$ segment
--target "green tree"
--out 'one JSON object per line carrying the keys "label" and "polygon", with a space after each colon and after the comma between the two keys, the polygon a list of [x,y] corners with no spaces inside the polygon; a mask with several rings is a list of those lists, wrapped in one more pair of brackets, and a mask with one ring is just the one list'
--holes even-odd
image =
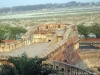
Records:
{"label": "green tree", "polygon": [[10,35],[11,33],[10,39],[18,39],[16,37],[17,35],[22,36],[19,34],[24,33],[27,31],[27,30],[21,27],[12,27],[8,30],[10,30]]}
{"label": "green tree", "polygon": [[80,35],[84,35],[85,37],[86,39],[87,37],[87,36],[90,32],[90,27],[89,26],[85,26],[82,22],[82,24],[78,25],[78,31]]}
{"label": "green tree", "polygon": [[15,57],[11,57],[7,60],[12,63],[13,63],[13,64],[15,67],[18,73],[18,75],[24,75],[24,68],[26,64],[27,60],[28,59],[26,54],[24,53],[20,56],[22,57],[13,58]]}
{"label": "green tree", "polygon": [[46,75],[54,73],[57,73],[57,71],[49,67],[51,66],[48,64],[43,64],[42,62],[46,60],[48,58],[37,58],[39,57],[31,58],[27,58],[27,55],[24,53],[19,57],[14,58],[16,57],[10,57],[8,60],[8,62],[11,62],[14,66],[16,70],[18,75]]}
{"label": "green tree", "polygon": [[27,30],[21,27],[12,27],[8,25],[1,25],[0,28],[0,43],[1,41],[1,40],[6,39],[17,39],[18,37],[16,36],[20,36],[21,38],[21,34],[24,34]]}
{"label": "green tree", "polygon": [[50,64],[41,64],[43,63],[41,62],[46,60],[46,58],[40,58],[36,57],[32,59],[29,59],[29,60],[26,65],[25,68],[25,74],[23,75],[46,75],[54,73],[56,73],[56,71],[48,66],[50,66]]}
{"label": "green tree", "polygon": [[4,35],[5,33],[5,31],[1,29],[0,30],[0,44],[2,41],[1,40],[5,39]]}
{"label": "green tree", "polygon": [[98,67],[98,71],[100,72],[100,67]]}
{"label": "green tree", "polygon": [[100,24],[96,23],[92,25],[91,28],[91,32],[95,34],[97,38],[100,37]]}
{"label": "green tree", "polygon": [[4,64],[0,66],[1,70],[0,71],[0,75],[17,75],[17,71],[16,71],[15,67],[12,66],[7,64]]}

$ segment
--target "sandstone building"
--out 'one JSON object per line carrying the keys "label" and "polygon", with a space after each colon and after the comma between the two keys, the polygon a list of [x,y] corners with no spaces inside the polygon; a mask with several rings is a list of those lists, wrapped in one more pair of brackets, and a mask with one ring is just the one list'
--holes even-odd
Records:
{"label": "sandstone building", "polygon": [[[83,74],[89,75],[93,74],[84,70],[78,68],[71,65],[74,65],[78,62],[78,61],[80,57],[79,56],[79,42],[78,33],[76,25],[66,24],[46,24],[44,25],[38,25],[33,27],[23,35],[21,39],[13,41],[14,42],[7,42],[0,44],[0,60],[4,61],[5,59],[6,61],[9,56],[17,57],[21,55],[21,54],[25,52],[28,56],[29,58],[37,56],[40,57],[47,57],[51,60],[55,62],[53,62],[53,67],[56,69],[62,69],[64,70],[64,74],[67,75],[65,74],[72,75],[77,75],[79,73],[85,75]],[[69,63],[70,65],[68,65]],[[61,63],[62,62],[64,63]]]}

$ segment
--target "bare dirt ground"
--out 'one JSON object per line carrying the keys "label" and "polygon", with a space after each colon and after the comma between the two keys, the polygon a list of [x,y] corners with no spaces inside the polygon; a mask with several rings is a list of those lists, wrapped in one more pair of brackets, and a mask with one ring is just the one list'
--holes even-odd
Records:
{"label": "bare dirt ground", "polygon": [[[91,58],[87,56],[88,57],[80,59],[78,63],[77,62],[76,66],[89,71],[94,72],[98,74],[100,74],[99,70],[98,72],[98,67],[100,67],[100,55],[98,55],[96,54],[96,56],[95,57],[91,57]],[[83,38],[84,39],[80,39],[80,42],[88,42],[88,43],[91,42],[95,42],[93,43],[98,42],[100,41],[100,38],[88,38],[87,40]],[[94,54],[97,52],[95,52],[97,49],[98,53],[97,51],[98,54],[100,51],[100,49],[94,48],[88,49],[86,48],[87,51],[83,53],[83,57],[86,53],[87,55],[91,54],[89,53]],[[79,49],[84,51],[86,49],[84,48],[85,49]],[[82,55],[81,52],[80,55]],[[86,44],[87,43],[85,43],[85,44]],[[90,44],[89,43],[89,45],[90,45]],[[94,55],[92,55],[92,56],[93,56]]]}
{"label": "bare dirt ground", "polygon": [[95,73],[100,74],[99,70],[98,72],[98,67],[100,67],[100,60],[99,62],[100,58],[90,58],[88,59],[83,59],[79,61],[76,65],[78,67],[92,72],[97,72]]}

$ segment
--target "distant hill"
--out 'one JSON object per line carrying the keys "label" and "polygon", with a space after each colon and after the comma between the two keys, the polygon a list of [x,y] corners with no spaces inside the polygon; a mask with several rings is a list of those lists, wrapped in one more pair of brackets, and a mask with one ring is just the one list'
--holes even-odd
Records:
{"label": "distant hill", "polygon": [[0,13],[4,13],[17,12],[21,12],[30,11],[37,10],[50,9],[61,8],[74,7],[92,7],[90,6],[95,7],[96,7],[100,6],[100,2],[88,2],[84,3],[73,1],[66,3],[59,3],[61,4],[56,3],[52,4],[52,3],[43,4],[33,5],[19,6],[9,7],[2,8],[0,9]]}

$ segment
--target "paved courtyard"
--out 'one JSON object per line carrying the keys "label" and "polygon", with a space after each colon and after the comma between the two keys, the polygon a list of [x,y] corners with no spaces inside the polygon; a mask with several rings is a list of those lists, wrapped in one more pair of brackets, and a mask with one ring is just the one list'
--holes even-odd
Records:
{"label": "paved courtyard", "polygon": [[25,52],[26,53],[28,57],[33,57],[37,56],[41,54],[46,50],[44,49],[48,47],[48,43],[33,43],[35,44],[24,46],[23,47],[13,50],[15,51],[8,52],[0,53],[0,56],[16,56],[14,57],[19,56]]}

